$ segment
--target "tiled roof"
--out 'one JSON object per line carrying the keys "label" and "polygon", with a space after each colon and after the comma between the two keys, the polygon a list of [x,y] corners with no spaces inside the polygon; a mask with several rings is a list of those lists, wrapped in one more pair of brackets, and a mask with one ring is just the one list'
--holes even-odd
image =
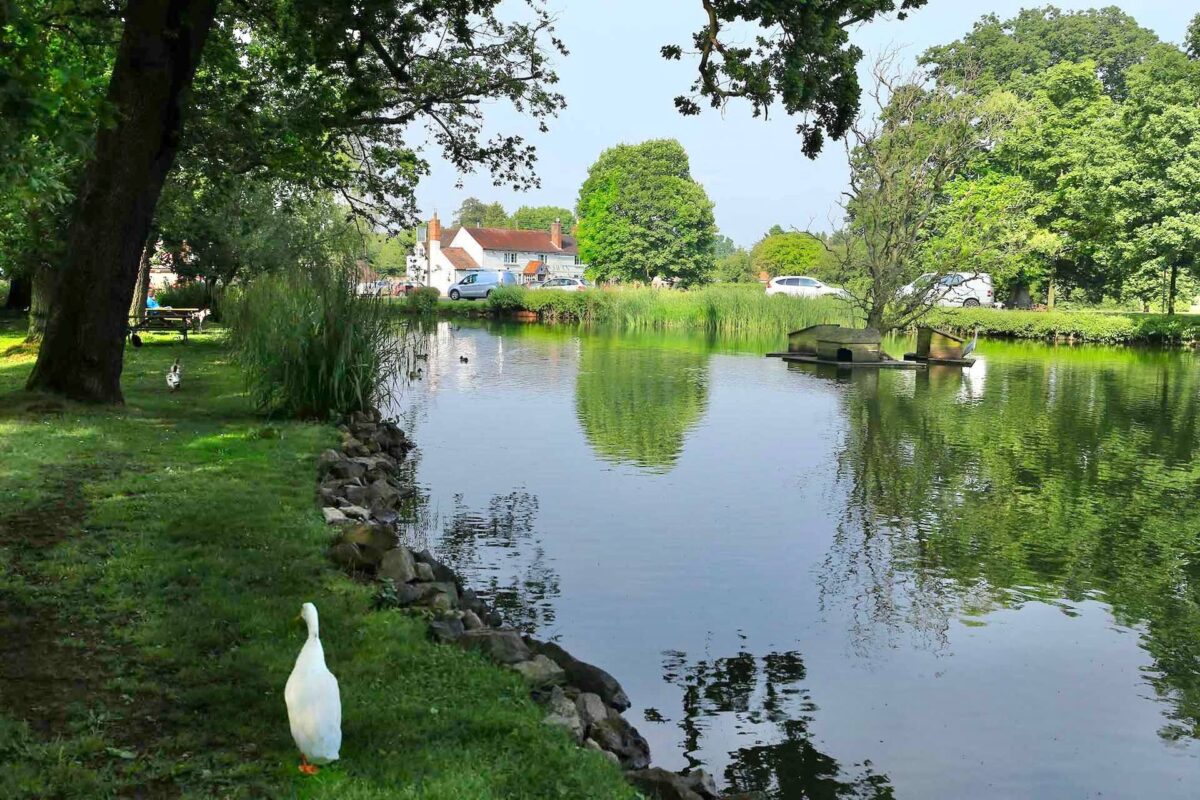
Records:
{"label": "tiled roof", "polygon": [[536,275],[543,267],[542,261],[536,260],[532,260],[528,262],[523,271],[527,275]]}
{"label": "tiled roof", "polygon": [[444,255],[456,269],[461,270],[477,269],[478,265],[474,261],[470,255],[465,249],[456,247],[445,247],[441,249]]}
{"label": "tiled roof", "polygon": [[441,246],[444,248],[449,247],[460,229],[461,228],[456,227],[445,229],[441,232],[440,239]]}
{"label": "tiled roof", "polygon": [[558,253],[572,255],[578,255],[578,245],[574,236],[562,235],[562,248],[556,247],[552,244],[550,231],[488,228],[466,228],[469,234],[486,250]]}

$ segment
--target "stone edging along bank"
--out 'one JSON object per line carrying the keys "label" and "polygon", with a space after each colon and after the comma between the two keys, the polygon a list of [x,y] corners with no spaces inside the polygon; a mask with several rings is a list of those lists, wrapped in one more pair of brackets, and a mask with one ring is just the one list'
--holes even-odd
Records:
{"label": "stone edging along bank", "polygon": [[[319,497],[326,523],[338,529],[328,556],[349,574],[379,581],[381,605],[420,609],[431,615],[428,632],[436,641],[474,651],[522,676],[530,687],[531,697],[546,710],[546,723],[561,727],[580,746],[600,752],[622,768],[629,782],[649,797],[667,800],[721,800],[711,777],[699,769],[682,774],[651,767],[648,743],[621,714],[631,703],[617,680],[605,670],[575,658],[557,644],[540,641],[505,626],[500,614],[427,550],[415,552],[401,543],[395,523],[401,506],[415,497],[415,489],[400,467],[413,445],[395,422],[383,420],[378,411],[357,412],[338,428],[343,438],[339,448],[324,451],[319,458]],[[736,795],[746,800],[757,795]]]}

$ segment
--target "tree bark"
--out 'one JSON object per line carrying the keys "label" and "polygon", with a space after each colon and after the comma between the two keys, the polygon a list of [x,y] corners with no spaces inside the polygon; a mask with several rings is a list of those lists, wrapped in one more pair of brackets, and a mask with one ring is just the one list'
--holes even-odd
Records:
{"label": "tree bark", "polygon": [[38,265],[34,269],[31,281],[31,298],[26,338],[26,342],[39,342],[43,340],[53,300],[53,295],[56,277],[55,272],[51,267],[44,265]]}
{"label": "tree bark", "polygon": [[1051,279],[1048,284],[1047,295],[1047,311],[1054,311],[1056,290],[1054,281]]}
{"label": "tree bark", "polygon": [[10,279],[9,291],[4,308],[9,311],[23,311],[30,307],[32,288],[32,278],[26,273],[17,273]]}
{"label": "tree bark", "polygon": [[156,244],[156,238],[152,232],[144,244],[138,270],[138,276],[135,285],[135,289],[129,312],[129,316],[138,323],[143,322],[146,316],[146,304],[149,294],[151,258]]}
{"label": "tree bark", "polygon": [[120,384],[127,319],[143,247],[161,190],[179,145],[186,92],[191,85],[207,34],[212,26],[218,0],[129,0],[125,14],[125,26],[109,86],[108,101],[116,112],[116,125],[99,129],[92,159],[88,162],[67,234],[67,251],[62,268],[58,270],[45,337],[27,388],[53,392],[81,401],[122,403]]}
{"label": "tree bark", "polygon": [[1175,315],[1175,304],[1178,287],[1178,279],[1179,269],[1178,265],[1173,263],[1170,268],[1170,274],[1168,288],[1167,315]]}

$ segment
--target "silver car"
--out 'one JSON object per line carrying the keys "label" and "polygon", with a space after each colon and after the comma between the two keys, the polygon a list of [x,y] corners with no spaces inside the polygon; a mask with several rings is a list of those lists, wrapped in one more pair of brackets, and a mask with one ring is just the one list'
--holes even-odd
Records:
{"label": "silver car", "polygon": [[507,270],[481,270],[471,273],[450,287],[448,295],[451,300],[467,299],[469,300],[487,298],[497,288],[503,286],[516,286],[518,281],[514,273]]}

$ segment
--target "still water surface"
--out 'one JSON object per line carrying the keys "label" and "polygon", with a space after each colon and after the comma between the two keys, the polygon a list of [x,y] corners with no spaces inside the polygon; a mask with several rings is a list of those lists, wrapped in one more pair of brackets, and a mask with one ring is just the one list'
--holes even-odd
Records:
{"label": "still water surface", "polygon": [[483,328],[442,324],[429,337],[429,361],[420,380],[396,396],[395,407],[420,445],[416,469],[427,503],[407,535],[427,543],[492,596],[512,621],[609,670],[621,680],[635,705],[625,714],[649,740],[658,767],[704,766],[728,789],[767,791],[777,798],[1196,798],[1200,791],[1200,359],[1189,353],[982,342],[975,368],[839,374],[760,357],[777,342],[724,342],[680,335],[598,333],[536,326]]}

